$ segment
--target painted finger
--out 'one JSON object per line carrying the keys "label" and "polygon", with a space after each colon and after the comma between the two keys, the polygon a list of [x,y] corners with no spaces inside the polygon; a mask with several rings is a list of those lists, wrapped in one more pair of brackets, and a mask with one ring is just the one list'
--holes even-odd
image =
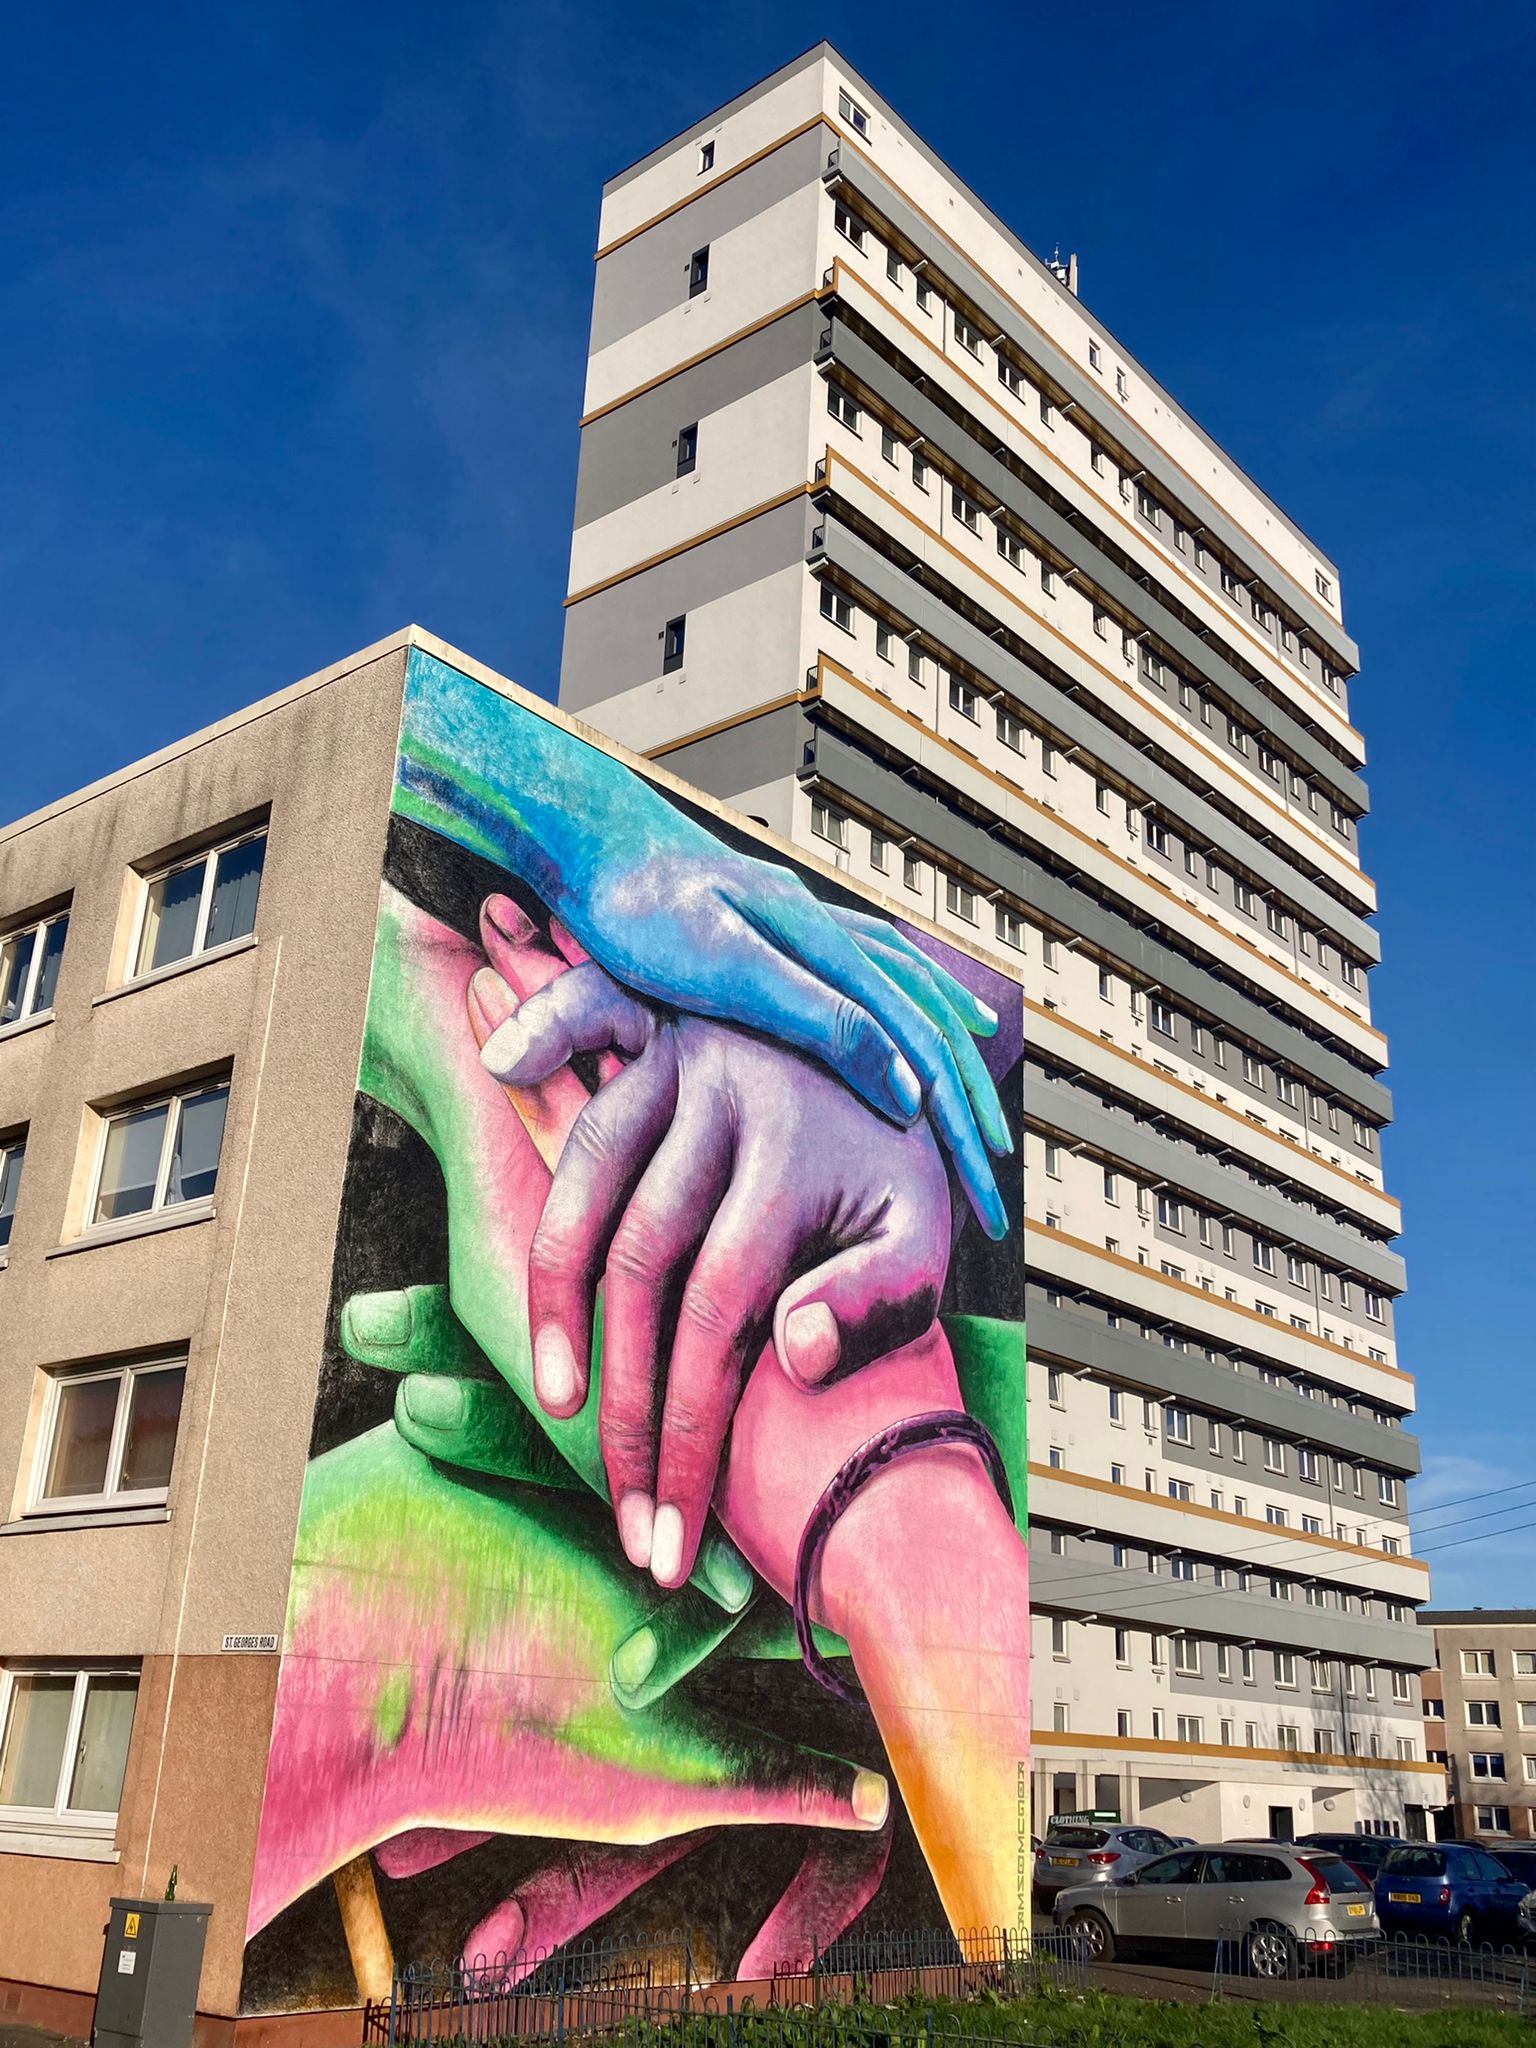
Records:
{"label": "painted finger", "polygon": [[415,1285],[407,1288],[355,1294],[345,1302],[340,1321],[340,1339],[346,1352],[361,1363],[392,1371],[473,1375],[490,1371],[483,1353],[453,1311],[445,1286]]}
{"label": "painted finger", "polygon": [[[504,1087],[504,1093],[511,1102],[546,1166],[553,1170],[560,1157],[566,1133],[589,1099],[589,1092],[575,1070],[563,1065],[535,1084]],[[476,971],[467,989],[467,1008],[476,1044],[482,1047],[515,1015],[519,999],[495,969],[488,967]]]}
{"label": "painted finger", "polygon": [[706,1829],[640,1846],[582,1845],[523,1879],[514,1894],[478,1923],[465,1938],[460,1959],[466,1964],[503,1957],[510,1965],[506,1982],[513,1984],[540,1967],[553,1950],[577,1938],[645,1884],[716,1836],[717,1830]]}
{"label": "painted finger", "polygon": [[577,1484],[575,1473],[505,1381],[431,1373],[406,1376],[397,1391],[394,1412],[398,1434],[424,1455],[464,1470],[565,1490]]}
{"label": "painted finger", "polygon": [[966,985],[886,919],[849,908],[832,908],[832,916],[868,950],[869,942],[904,953],[930,973],[937,995],[952,1007],[970,1032],[988,1038],[997,1031],[999,1020],[996,1012]]}
{"label": "painted finger", "polygon": [[440,1866],[495,1837],[487,1831],[424,1828],[407,1831],[379,1845],[374,1852],[377,1865],[389,1878],[397,1880],[411,1877]]}
{"label": "painted finger", "polygon": [[810,1837],[799,1868],[736,1966],[737,1979],[746,1980],[808,1970],[822,1948],[843,1934],[875,1896],[883,1880],[891,1852],[894,1831],[889,1821],[872,1835],[819,1831]]}
{"label": "painted finger", "polygon": [[565,970],[522,1002],[481,1046],[482,1063],[503,1085],[534,1086],[568,1064],[573,1054],[614,1049],[634,1056],[644,1049],[654,1027],[651,1015],[615,984],[597,964],[591,962]]}
{"label": "painted finger", "polygon": [[580,1409],[587,1397],[594,1297],[610,1241],[632,1191],[672,1121],[676,1098],[676,1070],[668,1042],[658,1039],[649,1056],[637,1060],[588,1100],[566,1137],[528,1254],[528,1303],[535,1387],[540,1404],[553,1416],[570,1416]]}
{"label": "painted finger", "polygon": [[930,1327],[937,1312],[945,1272],[950,1218],[947,1188],[940,1185],[924,1203],[894,1202],[880,1228],[865,1240],[844,1248],[784,1289],[775,1308],[773,1336],[779,1362],[792,1379],[805,1386],[818,1386],[836,1370],[860,1367],[913,1341]]}
{"label": "painted finger", "polygon": [[[1007,1156],[1015,1146],[993,1082],[965,1020],[939,990],[930,965],[915,948],[899,949],[872,935],[861,942],[868,956],[919,1005],[941,1032],[956,1063],[965,1092],[990,1151]],[[996,1017],[988,1010],[992,1031],[996,1030]]]}
{"label": "painted finger", "polygon": [[627,1709],[638,1710],[651,1706],[714,1651],[736,1627],[754,1583],[748,1575],[746,1596],[731,1613],[691,1585],[662,1603],[655,1612],[617,1644],[610,1665],[610,1681],[615,1696]]}
{"label": "painted finger", "polygon": [[629,1201],[608,1250],[604,1294],[604,1337],[599,1426],[604,1462],[625,1553],[634,1565],[656,1569],[656,1535],[663,1539],[664,1585],[680,1586],[690,1575],[709,1492],[705,1492],[686,1555],[675,1545],[675,1516],[656,1527],[657,1433],[668,1354],[667,1332],[682,1272],[693,1257],[727,1184],[730,1167],[730,1131],[705,1098],[694,1098],[703,1105],[690,1114],[680,1110]]}

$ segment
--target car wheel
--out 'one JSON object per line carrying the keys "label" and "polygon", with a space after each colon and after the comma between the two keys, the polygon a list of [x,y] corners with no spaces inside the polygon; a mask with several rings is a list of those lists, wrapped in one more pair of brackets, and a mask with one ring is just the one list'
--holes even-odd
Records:
{"label": "car wheel", "polygon": [[1457,1919],[1455,1927],[1455,1939],[1460,1944],[1470,1946],[1476,1941],[1476,1922],[1474,1914],[1468,1909],[1461,1912]]}
{"label": "car wheel", "polygon": [[1275,1922],[1263,1922],[1253,1929],[1247,1939],[1247,1961],[1250,1974],[1256,1977],[1273,1980],[1295,1978],[1298,1973],[1297,1943],[1290,1930]]}
{"label": "car wheel", "polygon": [[1115,1960],[1116,1946],[1114,1933],[1106,1917],[1095,1909],[1078,1909],[1069,1916],[1064,1931],[1079,1943],[1087,1960],[1096,1964],[1109,1964]]}

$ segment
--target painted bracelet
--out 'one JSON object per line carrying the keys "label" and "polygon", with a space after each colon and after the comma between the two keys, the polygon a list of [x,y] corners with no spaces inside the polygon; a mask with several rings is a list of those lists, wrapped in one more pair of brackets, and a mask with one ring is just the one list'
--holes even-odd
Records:
{"label": "painted bracelet", "polygon": [[860,1687],[836,1674],[815,1645],[809,1611],[810,1588],[824,1545],[836,1522],[871,1479],[902,1457],[929,1448],[962,1444],[979,1452],[1004,1506],[1012,1518],[1013,1504],[1005,1466],[996,1442],[984,1426],[968,1414],[957,1411],[937,1411],[908,1418],[876,1434],[851,1455],[823,1491],[807,1523],[799,1545],[793,1592],[793,1618],[804,1668],[821,1687],[843,1701],[856,1702],[864,1698]]}

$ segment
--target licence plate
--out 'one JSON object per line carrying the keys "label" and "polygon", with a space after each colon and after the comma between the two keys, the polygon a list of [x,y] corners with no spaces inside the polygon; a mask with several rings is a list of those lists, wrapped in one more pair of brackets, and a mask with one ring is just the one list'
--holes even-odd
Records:
{"label": "licence plate", "polygon": [[1367,1911],[1365,1904],[1347,1904],[1347,1914],[1351,1917],[1364,1917]]}
{"label": "licence plate", "polygon": [[1389,1902],[1418,1904],[1422,1903],[1422,1895],[1417,1893],[1403,1892],[1388,1892]]}
{"label": "licence plate", "polygon": [[1052,1865],[1066,1867],[1080,1867],[1080,1859],[1074,1856],[1054,1854],[1047,1858]]}

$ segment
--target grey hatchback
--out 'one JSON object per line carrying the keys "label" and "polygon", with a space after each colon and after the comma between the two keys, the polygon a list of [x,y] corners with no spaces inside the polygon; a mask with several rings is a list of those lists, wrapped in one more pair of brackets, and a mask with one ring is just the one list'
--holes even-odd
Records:
{"label": "grey hatchback", "polygon": [[1158,1858],[1104,1887],[1080,1885],[1059,1892],[1053,1911],[1058,1927],[1081,1938],[1092,1961],[1110,1962],[1122,1951],[1142,1946],[1160,1950],[1184,1944],[1243,1943],[1242,1958],[1252,1975],[1275,1978],[1296,1976],[1302,1954],[1321,1960],[1379,1933],[1371,1888],[1338,1854],[1278,1844],[1205,1845]]}
{"label": "grey hatchback", "polygon": [[1087,1884],[1101,1886],[1176,1847],[1173,1839],[1157,1828],[1126,1824],[1052,1823],[1034,1859],[1034,1886],[1038,1902],[1045,1910],[1063,1887]]}

